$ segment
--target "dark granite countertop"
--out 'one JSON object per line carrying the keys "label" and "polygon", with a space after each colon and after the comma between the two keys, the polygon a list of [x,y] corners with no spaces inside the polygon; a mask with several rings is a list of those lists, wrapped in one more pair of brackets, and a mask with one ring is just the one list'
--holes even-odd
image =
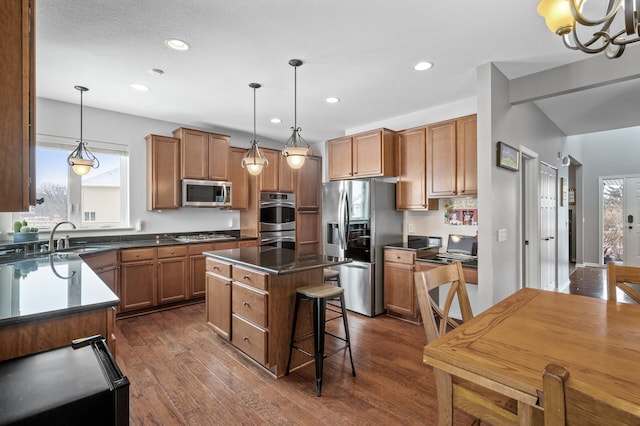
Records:
{"label": "dark granite countertop", "polygon": [[33,255],[26,259],[0,265],[0,327],[12,324],[50,317],[105,308],[118,305],[121,301],[82,259],[78,254],[68,253],[57,253],[49,255]]}
{"label": "dark granite countertop", "polygon": [[439,249],[442,245],[442,241],[440,237],[409,237],[407,242],[401,242],[388,244],[384,245],[384,248],[399,249],[404,250],[417,251],[429,249]]}
{"label": "dark granite countertop", "polygon": [[203,252],[204,255],[234,264],[238,264],[271,274],[281,275],[337,265],[351,262],[351,259],[340,258],[318,254],[298,254],[295,250],[275,248],[266,248],[252,247],[237,249],[222,250]]}

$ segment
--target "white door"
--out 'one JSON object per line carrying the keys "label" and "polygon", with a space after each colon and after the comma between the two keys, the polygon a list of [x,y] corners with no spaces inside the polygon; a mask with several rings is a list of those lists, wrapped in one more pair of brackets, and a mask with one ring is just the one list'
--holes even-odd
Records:
{"label": "white door", "polygon": [[540,167],[539,183],[540,187],[540,283],[542,289],[551,290],[556,290],[556,280],[557,260],[556,256],[557,248],[557,226],[556,228],[557,216],[556,206],[557,200],[557,169],[541,162]]}
{"label": "white door", "polygon": [[540,163],[536,153],[530,151],[522,147],[521,152],[522,201],[521,208],[522,232],[522,263],[521,271],[522,273],[522,287],[527,287],[540,288],[539,267],[540,258],[539,229],[539,205],[540,199],[539,192],[540,186],[538,180]]}
{"label": "white door", "polygon": [[640,178],[626,178],[624,185],[624,232],[623,230],[625,244],[624,247],[624,261],[625,265],[634,266],[640,266]]}

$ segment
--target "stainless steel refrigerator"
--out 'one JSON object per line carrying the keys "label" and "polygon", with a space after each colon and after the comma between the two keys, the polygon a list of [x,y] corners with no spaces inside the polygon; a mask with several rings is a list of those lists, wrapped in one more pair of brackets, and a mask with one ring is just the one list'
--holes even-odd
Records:
{"label": "stainless steel refrigerator", "polygon": [[383,269],[383,251],[382,247],[386,244],[402,241],[402,213],[395,210],[395,184],[372,179],[352,180],[336,181],[323,184],[323,231],[324,251],[327,255],[352,258],[354,262],[334,268],[340,271],[340,281],[344,290],[346,309],[368,316],[378,315],[384,312]]}

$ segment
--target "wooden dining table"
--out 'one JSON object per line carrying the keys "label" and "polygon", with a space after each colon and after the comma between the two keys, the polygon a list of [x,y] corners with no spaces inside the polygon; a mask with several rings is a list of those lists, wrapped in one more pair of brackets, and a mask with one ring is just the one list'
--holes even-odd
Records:
{"label": "wooden dining table", "polygon": [[[616,302],[583,296],[566,294],[529,288],[523,288],[425,347],[423,355],[423,362],[445,372],[450,390],[452,376],[465,379],[515,399],[518,403],[518,421],[520,425],[542,424],[543,418],[542,372],[550,362],[567,367],[572,377],[640,406],[640,305]],[[451,423],[453,416],[452,398],[437,401],[440,412],[440,426]]]}

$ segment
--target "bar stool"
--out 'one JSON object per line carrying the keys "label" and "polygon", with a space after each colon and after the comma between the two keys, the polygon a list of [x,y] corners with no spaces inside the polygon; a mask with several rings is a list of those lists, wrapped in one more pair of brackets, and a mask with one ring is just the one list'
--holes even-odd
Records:
{"label": "bar stool", "polygon": [[332,269],[330,268],[324,268],[323,271],[324,282],[332,281],[336,283],[337,287],[341,287],[340,276],[340,272]]}
{"label": "bar stool", "polygon": [[[323,375],[323,362],[325,358],[343,350],[348,348],[352,371],[352,377],[356,376],[355,369],[352,356],[346,310],[344,306],[344,290],[340,287],[336,287],[331,285],[320,284],[301,287],[297,289],[292,328],[289,356],[285,375],[289,375],[293,348],[315,359],[316,379],[316,393],[318,397],[321,395],[322,379]],[[297,322],[298,311],[300,302],[306,300],[312,301],[313,305],[313,333],[295,339],[295,334]],[[345,332],[345,338],[336,335],[325,331],[325,323],[332,320],[342,318]],[[326,301],[336,299],[340,299],[341,307],[340,315],[327,319],[326,316]],[[327,354],[324,353],[325,339],[325,333],[344,342],[345,345]],[[314,353],[309,353],[295,344],[311,337],[314,337]]]}

